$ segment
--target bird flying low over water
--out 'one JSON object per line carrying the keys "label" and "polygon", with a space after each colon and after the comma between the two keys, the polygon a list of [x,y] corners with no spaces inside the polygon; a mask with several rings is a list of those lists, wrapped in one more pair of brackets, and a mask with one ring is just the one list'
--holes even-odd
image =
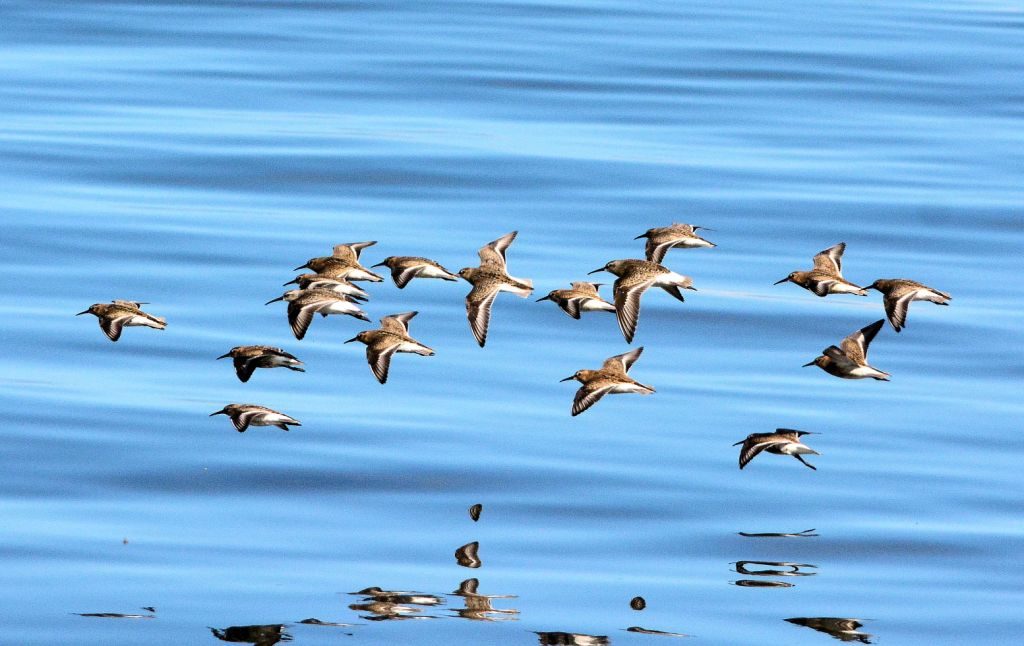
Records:
{"label": "bird flying low over water", "polygon": [[668,250],[672,248],[690,248],[713,247],[717,246],[696,234],[698,229],[711,230],[704,227],[679,223],[674,223],[670,226],[651,229],[633,239],[647,238],[645,253],[648,261],[658,263],[662,262]]}
{"label": "bird flying low over water", "polygon": [[864,289],[875,289],[883,294],[883,302],[888,320],[897,333],[906,325],[906,319],[910,303],[916,300],[922,300],[948,306],[948,301],[952,299],[949,294],[929,287],[915,281],[904,279],[878,279]]}
{"label": "bird flying low over water", "polygon": [[143,326],[161,330],[166,328],[166,319],[149,314],[141,310],[141,306],[149,303],[127,300],[114,300],[110,303],[95,303],[86,310],[75,315],[92,314],[98,318],[99,326],[112,342],[118,341],[124,326]]}
{"label": "bird flying low over water", "polygon": [[884,320],[881,319],[849,335],[842,340],[839,348],[834,345],[827,347],[820,356],[802,367],[807,367],[815,365],[835,376],[846,379],[854,379],[873,378],[877,380],[889,381],[889,374],[872,367],[867,362],[868,347],[873,339],[884,324]]}
{"label": "bird flying low over water", "polygon": [[368,293],[354,284],[343,278],[335,278],[320,274],[307,273],[298,276],[292,280],[284,283],[284,287],[295,283],[301,289],[327,289],[347,296],[354,300],[366,301],[369,297]]}
{"label": "bird flying low over water", "polygon": [[643,351],[643,347],[638,347],[632,351],[606,359],[600,370],[580,370],[561,381],[575,380],[583,384],[576,393],[572,407],[572,417],[585,411],[607,394],[636,393],[646,395],[656,392],[652,386],[644,385],[631,378],[627,373]]}
{"label": "bird flying low over water", "polygon": [[233,424],[238,432],[245,432],[249,426],[275,426],[287,432],[290,425],[301,426],[299,421],[287,415],[263,406],[251,404],[229,404],[222,409],[210,414],[211,417],[216,415],[223,414],[231,418]]}
{"label": "bird flying low over water", "polygon": [[459,277],[450,272],[437,262],[427,258],[418,257],[390,256],[372,267],[386,266],[390,269],[395,285],[402,290],[414,278],[434,278],[449,281],[457,281]]}
{"label": "bird flying low over water", "polygon": [[846,242],[841,242],[820,252],[813,257],[814,268],[809,271],[795,271],[775,283],[776,285],[788,282],[792,282],[821,297],[831,294],[853,294],[863,296],[868,295],[864,288],[860,287],[844,279],[841,272],[842,264],[842,256],[846,247]]}
{"label": "bird flying low over water", "polygon": [[285,367],[291,370],[302,372],[306,371],[300,366],[304,363],[293,355],[279,348],[265,345],[235,346],[227,353],[216,358],[221,359],[231,357],[239,380],[244,383],[248,381],[256,368],[266,368]]}
{"label": "bird flying low over water", "polygon": [[778,428],[772,433],[754,433],[749,435],[743,440],[736,442],[733,446],[742,445],[739,457],[739,466],[741,470],[755,457],[763,451],[783,455],[791,455],[812,470],[817,470],[814,466],[806,462],[800,455],[805,454],[820,455],[801,441],[802,436],[813,433],[782,428]]}
{"label": "bird flying low over water", "polygon": [[332,256],[319,257],[309,259],[305,264],[295,268],[296,271],[305,268],[309,269],[318,274],[323,274],[333,278],[343,278],[349,281],[361,281],[382,282],[384,279],[359,263],[359,257],[362,249],[376,244],[376,240],[367,242],[347,243],[335,245]]}
{"label": "bird flying low over water", "polygon": [[588,273],[607,271],[619,277],[615,282],[613,288],[614,300],[619,326],[627,342],[631,343],[637,326],[640,310],[640,298],[647,289],[653,286],[660,287],[680,301],[685,300],[679,290],[680,287],[696,291],[690,277],[678,274],[655,262],[636,259],[611,260],[603,267]]}
{"label": "bird flying low over water", "polygon": [[546,300],[550,300],[557,304],[566,314],[575,319],[580,319],[581,312],[594,311],[616,312],[615,306],[601,298],[598,292],[601,283],[579,282],[571,283],[571,289],[553,290],[548,295],[536,300],[540,302]]}
{"label": "bird flying low over water", "polygon": [[289,322],[296,339],[302,340],[313,318],[314,314],[319,313],[325,317],[331,314],[346,314],[365,321],[370,321],[366,314],[354,303],[345,296],[334,291],[319,289],[290,290],[280,297],[270,300],[266,304],[281,301],[287,301]]}
{"label": "bird flying low over water", "polygon": [[459,275],[474,286],[466,297],[467,315],[471,329],[479,345],[485,347],[492,305],[498,293],[504,291],[513,293],[523,298],[527,298],[533,290],[532,280],[512,277],[507,272],[507,268],[505,252],[516,237],[517,232],[513,231],[487,244],[479,250],[480,264],[478,268],[464,268],[459,271]]}
{"label": "bird flying low over water", "polygon": [[382,317],[380,329],[363,331],[344,343],[358,341],[366,345],[367,360],[375,376],[381,384],[386,383],[392,356],[397,352],[414,353],[423,356],[432,356],[436,353],[430,348],[413,339],[408,332],[408,322],[418,314],[414,311]]}

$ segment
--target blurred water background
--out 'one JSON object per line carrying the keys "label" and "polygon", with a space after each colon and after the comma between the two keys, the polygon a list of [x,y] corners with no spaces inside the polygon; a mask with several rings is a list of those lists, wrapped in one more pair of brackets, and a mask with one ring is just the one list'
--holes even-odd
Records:
{"label": "blurred water background", "polygon": [[[1024,195],[1024,13],[1019,2],[490,1],[434,2],[48,2],[9,0],[0,7],[0,229],[3,441],[0,445],[0,592],[2,643],[217,644],[213,628],[280,624],[296,644],[396,644],[665,643],[670,637],[626,631],[631,627],[682,633],[703,644],[830,644],[830,636],[785,618],[859,618],[862,634],[837,638],[890,644],[1009,643],[1020,639],[1024,537],[1021,458]],[[292,338],[278,296],[293,267],[343,241],[379,240],[362,254],[368,266],[390,255],[429,255],[452,270],[475,265],[478,247],[513,229],[521,232],[508,254],[510,273],[535,280],[535,299],[616,258],[641,256],[640,232],[675,221],[705,225],[717,249],[671,250],[664,264],[693,278],[698,289],[679,304],[657,289],[645,296],[636,343],[646,350],[631,372],[657,395],[608,397],[578,418],[568,416],[575,385],[557,380],[628,349],[610,314],[571,320],[551,304],[498,297],[485,350],[471,339],[463,304],[467,283],[371,284],[370,317],[418,309],[411,333],[438,351],[436,357],[397,356],[385,387],[373,380],[359,344],[341,344],[368,326],[350,317],[317,318],[303,342]],[[844,273],[859,285],[881,277],[909,277],[954,294],[951,308],[915,302],[903,334],[886,327],[871,346],[871,364],[892,373],[892,382],[843,381],[802,365],[848,333],[881,317],[880,295],[818,297],[778,280],[838,241],[848,242]],[[740,472],[733,441],[781,426],[813,431],[815,472],[784,456],[762,455]],[[115,298],[139,299],[170,322],[165,332],[132,327],[113,345],[81,309]],[[243,385],[220,355],[246,342],[280,345],[306,362],[307,373],[263,369]],[[238,435],[224,417],[206,417],[229,402],[260,402],[303,421],[292,433],[260,427]],[[350,593],[369,587],[425,593],[396,609]],[[453,552],[477,540],[482,568],[461,567]],[[800,562],[802,577],[743,573],[792,568],[741,562]],[[470,577],[495,600],[451,595]],[[811,529],[816,537],[756,538],[737,534]],[[273,644],[273,629],[220,635]],[[81,617],[73,613],[140,613],[155,619]],[[299,625],[308,616],[350,627]],[[485,508],[478,524],[465,511],[478,501]]]}

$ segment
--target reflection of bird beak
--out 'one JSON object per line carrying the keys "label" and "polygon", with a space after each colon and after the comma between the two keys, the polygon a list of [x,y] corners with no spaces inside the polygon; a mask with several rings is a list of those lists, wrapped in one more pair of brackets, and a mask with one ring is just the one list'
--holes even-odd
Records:
{"label": "reflection of bird beak", "polygon": [[602,267],[595,270],[588,272],[588,275],[598,273],[606,270],[605,267]]}
{"label": "reflection of bird beak", "polygon": [[575,379],[575,375],[573,375],[566,378],[560,380],[560,382],[570,381]]}
{"label": "reflection of bird beak", "polygon": [[222,358],[227,358],[231,356],[231,354],[230,352],[218,357],[217,356],[217,360],[224,359]]}
{"label": "reflection of bird beak", "polygon": [[74,315],[77,316],[90,313],[89,309],[88,311],[87,309],[86,311],[80,312]]}
{"label": "reflection of bird beak", "polygon": [[284,300],[284,296],[281,296],[271,300],[265,303],[265,305],[269,305],[271,303]]}
{"label": "reflection of bird beak", "polygon": [[358,336],[344,342],[345,344],[357,341],[359,341]]}
{"label": "reflection of bird beak", "polygon": [[789,281],[789,277],[788,276],[774,283],[774,285],[776,285],[784,283]]}
{"label": "reflection of bird beak", "polygon": [[213,416],[221,414],[226,414],[223,408],[220,410],[210,414],[209,416]]}
{"label": "reflection of bird beak", "polygon": [[547,300],[551,300],[551,296],[549,295],[548,295],[536,300],[538,301],[535,302],[541,302]]}
{"label": "reflection of bird beak", "polygon": [[813,360],[805,365],[804,363],[802,367],[807,367],[811,366],[816,365],[816,360]]}

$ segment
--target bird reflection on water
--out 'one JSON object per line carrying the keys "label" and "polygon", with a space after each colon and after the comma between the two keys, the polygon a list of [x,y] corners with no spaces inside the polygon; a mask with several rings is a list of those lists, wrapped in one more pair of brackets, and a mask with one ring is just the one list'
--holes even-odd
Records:
{"label": "bird reflection on water", "polygon": [[603,646],[611,643],[609,639],[605,636],[599,636],[561,632],[537,632],[540,646]]}
{"label": "bird reflection on water", "polygon": [[465,608],[451,608],[455,615],[467,619],[485,621],[516,621],[516,617],[510,615],[518,615],[519,611],[515,609],[497,609],[492,607],[491,599],[504,599],[517,598],[516,595],[484,595],[477,592],[479,581],[475,577],[463,581],[451,595],[462,597],[465,604]]}
{"label": "bird reflection on water", "polygon": [[370,614],[359,615],[363,618],[373,621],[416,619],[433,619],[437,616],[421,614],[424,607],[430,607],[444,604],[444,599],[440,596],[416,592],[394,591],[383,590],[378,587],[370,587],[350,594],[364,597],[363,602],[349,605],[349,609]]}
{"label": "bird reflection on water", "polygon": [[281,624],[232,626],[223,629],[209,628],[214,637],[222,641],[236,643],[250,643],[259,646],[271,646],[283,641],[292,641],[292,636],[284,631],[285,626]]}
{"label": "bird reflection on water", "polygon": [[866,644],[871,644],[870,639],[872,635],[858,630],[863,624],[860,619],[828,617],[802,617],[798,618],[788,618],[784,620],[790,623],[810,628],[828,634],[834,638],[846,642],[851,642],[855,641]]}

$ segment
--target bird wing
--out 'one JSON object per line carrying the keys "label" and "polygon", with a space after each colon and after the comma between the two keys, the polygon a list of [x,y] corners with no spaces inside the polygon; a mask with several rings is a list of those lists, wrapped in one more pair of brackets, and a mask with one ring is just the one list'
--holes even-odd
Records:
{"label": "bird wing", "polygon": [[367,242],[344,243],[335,245],[333,249],[333,257],[352,262],[357,261],[363,248],[375,245],[377,241],[365,241]]}
{"label": "bird wing", "polygon": [[116,317],[98,317],[100,327],[110,340],[114,342],[118,341],[123,329],[124,325],[134,314],[129,313]]}
{"label": "bird wing", "polygon": [[739,468],[742,469],[756,456],[769,447],[785,444],[788,442],[782,439],[774,440],[764,440],[747,438],[742,445],[739,457]]}
{"label": "bird wing", "polygon": [[245,383],[249,380],[254,371],[257,366],[250,357],[236,356],[233,359],[234,366],[237,376],[241,382]]}
{"label": "bird wing", "polygon": [[288,315],[290,326],[297,340],[303,339],[315,313],[324,305],[323,301],[316,300],[312,300],[301,304],[297,301],[290,302],[288,308]]}
{"label": "bird wing", "polygon": [[846,242],[841,242],[820,252],[813,257],[813,261],[815,269],[841,276],[842,256],[846,247]]}
{"label": "bird wing", "polygon": [[905,327],[909,306],[913,299],[917,289],[911,288],[912,289],[894,290],[884,296],[883,303],[887,317],[890,323],[896,332],[900,332],[904,326]]}
{"label": "bird wing", "polygon": [[408,334],[408,327],[409,321],[417,315],[418,311],[411,311],[383,317],[381,320],[381,329],[385,331],[395,333],[404,336]]}
{"label": "bird wing", "polygon": [[504,272],[506,269],[506,261],[505,252],[517,235],[517,231],[513,231],[489,243],[480,249],[478,253],[481,261],[481,266],[499,267]]}
{"label": "bird wing", "polygon": [[571,317],[578,320],[581,317],[580,312],[580,307],[582,299],[578,297],[576,298],[569,297],[571,298],[563,298],[557,301],[556,302],[563,311]]}
{"label": "bird wing", "polygon": [[237,431],[241,433],[246,431],[253,420],[257,417],[265,412],[260,410],[246,410],[230,417]]}
{"label": "bird wing", "polygon": [[384,339],[367,345],[366,351],[367,359],[373,373],[380,383],[383,384],[387,381],[391,358],[398,349],[399,344],[390,339]]}
{"label": "bird wing", "polygon": [[423,266],[419,264],[411,264],[406,266],[398,265],[392,269],[392,276],[397,288],[402,289],[415,277],[422,271]]}
{"label": "bird wing", "polygon": [[579,388],[574,398],[572,409],[572,416],[576,416],[590,408],[593,405],[612,389],[612,385],[604,382],[597,384],[586,384]]}
{"label": "bird wing", "polygon": [[848,356],[845,351],[834,345],[832,345],[822,351],[823,355],[829,358],[838,366],[842,369],[849,370],[861,365],[857,362],[855,358]]}
{"label": "bird wing", "polygon": [[640,307],[640,299],[642,295],[654,282],[653,278],[635,282],[628,282],[623,278],[619,278],[614,284],[614,301],[618,323],[625,338],[628,343],[632,342],[638,322]]}
{"label": "bird wing", "polygon": [[641,346],[629,352],[614,356],[606,359],[602,366],[602,370],[609,371],[613,371],[620,374],[625,375],[642,353],[644,348]]}
{"label": "bird wing", "polygon": [[466,298],[467,314],[470,326],[479,345],[483,348],[486,341],[492,305],[499,291],[499,285],[495,282],[488,281],[475,285]]}
{"label": "bird wing", "polygon": [[673,239],[661,242],[658,242],[652,237],[647,239],[645,247],[646,260],[660,264],[663,260],[668,250],[674,246],[677,240]]}
{"label": "bird wing", "polygon": [[582,281],[571,283],[571,290],[592,298],[600,298],[598,290],[599,283],[593,283]]}
{"label": "bird wing", "polygon": [[883,318],[855,332],[843,339],[840,345],[847,357],[860,365],[865,365],[869,345],[884,323]]}

